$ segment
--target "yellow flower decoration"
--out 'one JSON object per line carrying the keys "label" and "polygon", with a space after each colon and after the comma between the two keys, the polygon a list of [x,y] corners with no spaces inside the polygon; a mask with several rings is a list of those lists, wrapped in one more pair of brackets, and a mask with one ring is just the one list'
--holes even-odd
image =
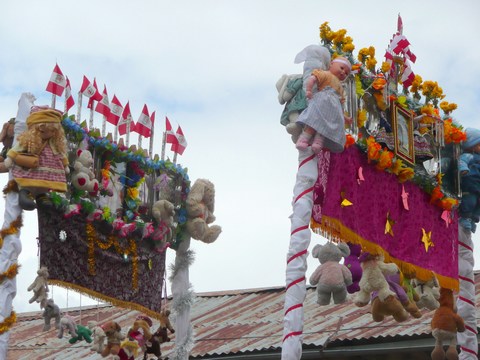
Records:
{"label": "yellow flower decoration", "polygon": [[448,103],[447,101],[444,101],[440,102],[440,107],[444,113],[448,115],[449,114],[454,110],[457,109],[457,104],[453,103]]}
{"label": "yellow flower decoration", "polygon": [[367,113],[366,109],[362,109],[358,111],[357,118],[357,127],[359,128],[363,128],[365,124],[367,117]]}
{"label": "yellow flower decoration", "polygon": [[391,64],[388,62],[382,62],[381,69],[381,70],[383,73],[387,73],[389,72],[391,68]]}

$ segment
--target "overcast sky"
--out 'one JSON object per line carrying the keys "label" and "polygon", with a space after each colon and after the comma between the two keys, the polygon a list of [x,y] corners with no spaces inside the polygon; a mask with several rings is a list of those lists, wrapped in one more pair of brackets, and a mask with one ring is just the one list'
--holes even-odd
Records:
{"label": "overcast sky", "polygon": [[[417,58],[412,70],[426,80],[438,81],[449,101],[459,104],[454,116],[463,126],[480,126],[480,48],[478,44],[480,3],[476,0],[450,1],[344,1],[340,2],[263,0],[200,1],[118,0],[90,1],[8,0],[0,2],[0,122],[16,115],[18,100],[22,92],[32,92],[37,98],[36,104],[50,104],[50,95],[45,88],[56,62],[70,80],[74,94],[80,89],[83,75],[96,80],[100,90],[106,85],[110,98],[115,94],[124,105],[129,100],[133,118],[137,120],[144,104],[157,114],[155,134],[164,132],[164,116],[168,115],[174,127],[181,125],[189,145],[178,162],[187,167],[190,179],[207,178],[216,185],[216,224],[222,226],[223,232],[217,242],[209,244],[191,241],[197,258],[190,270],[190,280],[196,292],[278,286],[285,285],[286,256],[289,244],[291,204],[297,165],[297,151],[279,120],[282,108],[277,99],[276,82],[281,75],[301,73],[302,65],[293,63],[294,56],[307,45],[319,43],[319,26],[327,20],[333,30],[345,28],[354,40],[356,55],[361,47],[375,46],[379,63],[396,27],[398,12],[403,17],[404,31]],[[22,267],[17,278],[18,293],[13,303],[16,311],[39,311],[38,304],[27,304],[31,294],[25,291],[35,277],[38,264],[36,237],[36,212],[24,213],[24,225],[21,235],[23,247],[19,260]],[[86,297],[54,287],[53,294],[54,301],[62,307],[96,303]],[[318,261],[309,257],[308,275],[317,267]],[[310,248],[325,240],[314,235]],[[158,135],[153,152],[160,153],[161,145]],[[175,252],[168,250],[167,265],[173,261]],[[102,123],[98,113],[95,118],[97,127]],[[6,184],[7,176],[2,174],[0,182]]]}

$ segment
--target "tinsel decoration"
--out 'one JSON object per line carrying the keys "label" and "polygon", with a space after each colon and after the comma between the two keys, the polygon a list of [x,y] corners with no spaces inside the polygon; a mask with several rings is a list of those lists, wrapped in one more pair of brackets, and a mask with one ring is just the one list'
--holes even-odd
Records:
{"label": "tinsel decoration", "polygon": [[10,180],[4,188],[3,191],[4,195],[8,194],[8,193],[13,191],[14,192],[18,192],[19,190],[18,185],[14,180]]}
{"label": "tinsel decoration", "polygon": [[10,330],[10,329],[16,321],[16,313],[13,311],[12,311],[9,317],[5,318],[3,322],[1,323],[0,324],[0,335]]}
{"label": "tinsel decoration", "polygon": [[17,219],[11,222],[10,226],[6,229],[2,229],[0,232],[0,248],[3,247],[3,243],[4,239],[6,236],[16,234],[22,226],[23,225],[21,215],[17,218]]}
{"label": "tinsel decoration", "polygon": [[11,265],[4,273],[0,274],[0,283],[4,281],[6,279],[13,279],[18,273],[18,271],[20,267],[21,266],[15,263]]}
{"label": "tinsel decoration", "polygon": [[138,261],[137,246],[135,240],[129,238],[127,247],[122,247],[115,236],[111,235],[107,238],[107,242],[102,242],[96,233],[95,229],[92,224],[88,223],[86,225],[86,230],[88,245],[88,270],[90,275],[96,275],[95,266],[95,246],[98,246],[101,250],[106,250],[113,246],[116,252],[121,255],[132,256],[132,287],[137,290],[138,286]]}

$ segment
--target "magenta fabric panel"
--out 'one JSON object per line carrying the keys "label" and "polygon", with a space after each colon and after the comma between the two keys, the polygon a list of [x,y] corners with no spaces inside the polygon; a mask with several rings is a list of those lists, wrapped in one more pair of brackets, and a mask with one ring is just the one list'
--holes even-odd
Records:
{"label": "magenta fabric panel", "polygon": [[[451,224],[447,227],[445,222],[441,217],[443,210],[429,203],[430,195],[412,182],[407,182],[403,184],[405,190],[408,194],[409,211],[405,209],[402,202],[402,186],[395,175],[376,169],[374,165],[368,163],[366,155],[357,146],[351,146],[342,153],[330,155],[330,162],[319,161],[319,172],[328,171],[326,192],[322,191],[324,186],[321,173],[316,185],[317,194],[314,206],[313,219],[320,224],[322,215],[341,221],[341,225],[351,230],[367,241],[378,245],[394,258],[434,272],[440,275],[457,279],[458,273],[457,245],[458,241],[458,216],[454,214]],[[422,241],[422,228],[431,233],[431,239],[434,245],[430,246],[427,252]],[[384,231],[388,214],[393,223],[393,237]],[[348,199],[354,205],[341,207],[342,199]],[[362,167],[364,180],[359,182],[358,172]]]}

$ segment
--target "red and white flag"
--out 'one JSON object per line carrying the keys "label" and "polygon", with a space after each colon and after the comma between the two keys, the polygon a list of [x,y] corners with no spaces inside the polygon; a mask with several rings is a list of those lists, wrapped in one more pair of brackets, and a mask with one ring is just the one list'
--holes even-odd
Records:
{"label": "red and white flag", "polygon": [[174,144],[178,143],[177,137],[176,137],[174,132],[173,132],[171,124],[168,118],[169,117],[165,117],[166,121],[166,143]]}
{"label": "red and white flag", "polygon": [[82,85],[80,91],[82,94],[89,98],[94,98],[94,100],[99,101],[102,99],[102,95],[94,85],[92,85],[86,76],[84,76]]}
{"label": "red and white flag", "polygon": [[74,99],[71,93],[71,86],[68,77],[66,77],[65,96],[65,112],[68,112],[70,108],[72,108],[75,103]]}
{"label": "red and white flag", "polygon": [[151,130],[152,124],[148,109],[146,104],[145,103],[141,114],[135,126],[135,131],[141,135],[147,138],[151,136]]}
{"label": "red and white flag", "polygon": [[95,111],[103,115],[107,118],[109,117],[111,111],[106,86],[104,85],[103,93],[102,96],[102,100],[98,102],[95,108]]}
{"label": "red and white flag", "polygon": [[187,142],[180,126],[178,126],[176,134],[177,142],[177,143],[172,144],[171,149],[174,152],[180,155],[182,155],[187,146]]}
{"label": "red and white flag", "polygon": [[107,118],[107,121],[112,124],[117,125],[121,116],[123,111],[123,107],[115,94],[110,105],[110,113]]}
{"label": "red and white flag", "polygon": [[[96,91],[95,95],[89,98],[89,101],[87,107],[89,109],[93,109],[94,101],[101,101],[103,97],[100,93],[97,85],[96,80],[94,77],[93,86]],[[99,95],[101,96],[98,96]]]}
{"label": "red and white flag", "polygon": [[66,79],[63,74],[58,65],[59,64],[56,64],[53,71],[50,79],[45,90],[57,96],[61,96],[62,95],[66,85]]}
{"label": "red and white flag", "polygon": [[130,123],[130,131],[132,131],[135,129],[135,125],[133,121],[132,120],[131,112],[130,111],[129,103],[128,101],[124,108],[119,122],[118,123],[117,127],[119,135],[125,135],[127,132],[127,123]]}
{"label": "red and white flag", "polygon": [[398,34],[402,34],[403,32],[403,22],[401,17],[399,13],[398,15],[397,24],[397,32]]}

